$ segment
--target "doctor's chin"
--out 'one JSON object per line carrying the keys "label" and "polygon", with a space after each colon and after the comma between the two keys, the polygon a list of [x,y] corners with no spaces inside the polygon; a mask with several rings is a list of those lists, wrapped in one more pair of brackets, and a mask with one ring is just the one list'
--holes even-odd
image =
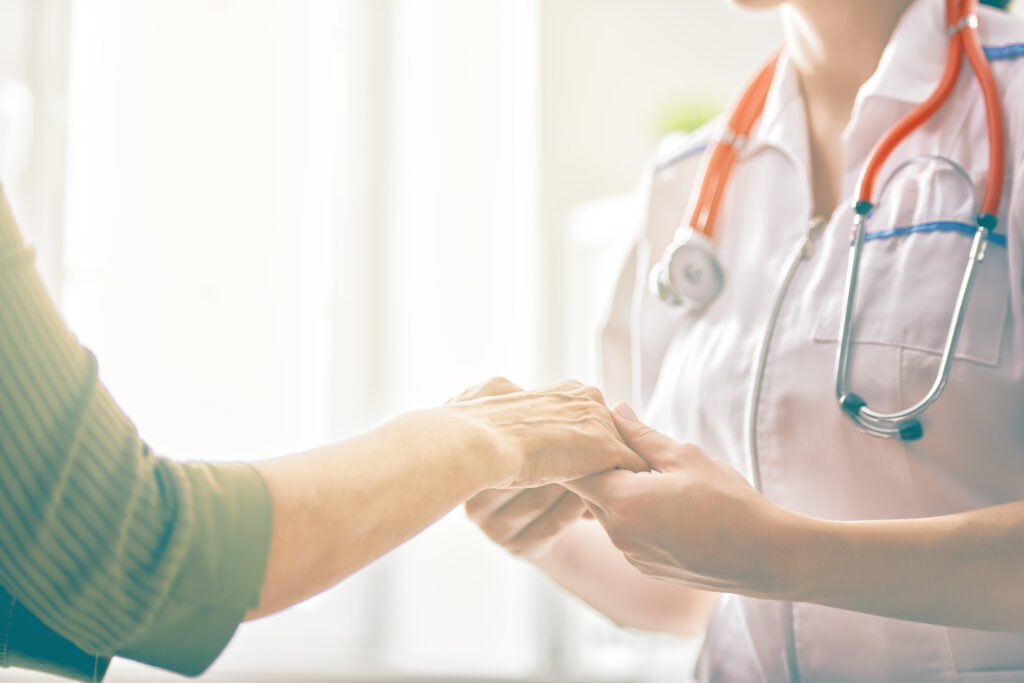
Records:
{"label": "doctor's chin", "polygon": [[1024,4],[1019,0],[207,0],[0,0],[0,677],[4,683],[167,683],[193,678],[214,683],[686,683],[1024,682]]}

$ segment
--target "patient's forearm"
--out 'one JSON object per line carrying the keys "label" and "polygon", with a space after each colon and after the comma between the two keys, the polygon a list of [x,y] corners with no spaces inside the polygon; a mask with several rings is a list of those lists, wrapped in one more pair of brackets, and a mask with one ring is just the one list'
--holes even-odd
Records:
{"label": "patient's forearm", "polygon": [[250,619],[274,613],[328,588],[421,531],[463,501],[482,489],[499,484],[507,475],[491,442],[444,408],[405,414],[359,437],[304,453],[263,462],[255,465],[268,484],[273,505],[273,524],[269,558],[259,607],[246,616]]}

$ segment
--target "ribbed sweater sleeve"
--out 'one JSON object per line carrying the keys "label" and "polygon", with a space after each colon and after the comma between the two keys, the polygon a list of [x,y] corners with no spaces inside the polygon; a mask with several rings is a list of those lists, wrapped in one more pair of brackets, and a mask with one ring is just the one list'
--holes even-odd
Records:
{"label": "ribbed sweater sleeve", "polygon": [[6,201],[0,191],[0,585],[46,627],[85,652],[103,657],[121,655],[189,675],[199,674],[218,656],[247,610],[257,604],[268,552],[271,518],[269,493],[259,473],[245,464],[180,464],[154,456],[97,378],[96,360],[71,334],[48,297],[34,268],[32,250],[23,245]]}

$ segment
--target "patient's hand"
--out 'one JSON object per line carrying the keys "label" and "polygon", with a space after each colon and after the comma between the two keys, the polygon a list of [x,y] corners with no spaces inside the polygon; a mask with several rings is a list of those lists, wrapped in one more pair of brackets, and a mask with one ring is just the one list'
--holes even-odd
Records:
{"label": "patient's hand", "polygon": [[501,483],[502,487],[534,487],[571,480],[589,474],[618,468],[640,471],[649,470],[646,462],[625,445],[599,390],[571,381],[540,390],[526,391],[500,377],[466,391],[446,407],[483,428],[492,446],[496,446],[507,475]]}
{"label": "patient's hand", "polygon": [[482,492],[469,500],[465,505],[467,516],[494,542],[502,546],[513,554],[529,560],[536,559],[552,546],[560,533],[582,517],[586,509],[585,505],[577,495],[556,484],[522,490],[494,489]]}

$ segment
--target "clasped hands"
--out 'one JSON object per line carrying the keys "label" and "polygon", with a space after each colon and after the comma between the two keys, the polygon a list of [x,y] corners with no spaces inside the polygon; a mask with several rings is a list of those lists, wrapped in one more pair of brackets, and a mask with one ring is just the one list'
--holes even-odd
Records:
{"label": "clasped hands", "polygon": [[[678,442],[644,425],[624,403],[609,412],[599,391],[571,382],[556,389],[585,395],[594,414],[586,420],[599,434],[567,433],[544,458],[530,464],[535,473],[479,494],[466,503],[467,514],[492,540],[525,559],[536,561],[556,543],[560,532],[589,515],[597,519],[629,562],[646,575],[688,587],[762,597],[786,598],[794,579],[791,563],[797,552],[800,517],[765,499],[734,469],[708,456],[699,447]],[[453,401],[461,403],[505,395],[510,400],[523,390],[505,379],[495,379],[469,390]],[[559,415],[552,415],[535,435],[542,438],[552,426],[559,430]],[[591,472],[572,479],[573,468],[589,467]],[[552,476],[536,476],[546,468]],[[595,460],[593,449],[604,454]]]}

